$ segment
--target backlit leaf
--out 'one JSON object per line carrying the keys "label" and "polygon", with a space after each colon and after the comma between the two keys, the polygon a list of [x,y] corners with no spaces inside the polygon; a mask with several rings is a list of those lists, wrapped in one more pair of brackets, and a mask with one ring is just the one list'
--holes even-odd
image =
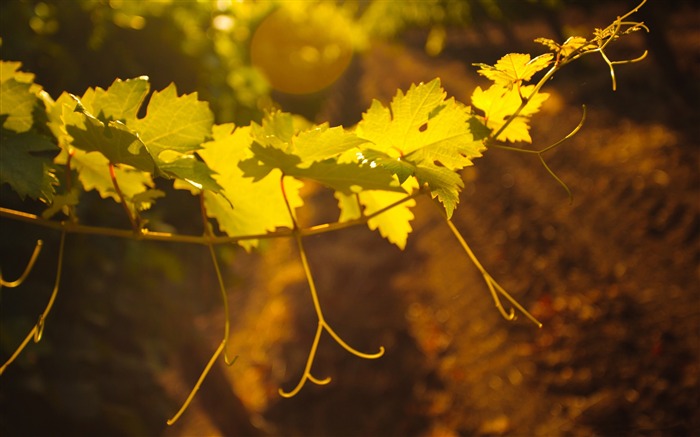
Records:
{"label": "backlit leaf", "polygon": [[49,219],[59,212],[63,212],[67,216],[69,212],[69,207],[78,206],[80,190],[74,187],[65,194],[55,194],[51,200],[51,204],[42,212],[42,218]]}
{"label": "backlit leaf", "polygon": [[33,124],[33,118],[32,114],[36,101],[37,103],[36,87],[33,83],[33,75],[29,73],[23,73],[18,71],[21,65],[19,62],[12,62],[0,61],[0,116],[5,116],[2,125],[3,128],[19,133],[29,131]]}
{"label": "backlit leaf", "polygon": [[[500,129],[511,116],[515,113],[522,102],[519,92],[513,88],[509,90],[498,85],[493,85],[485,91],[478,86],[471,97],[473,106],[482,110],[485,115],[485,125],[494,132]],[[498,136],[497,140],[516,142],[521,141],[531,143],[532,141],[529,132],[529,122],[531,115],[538,111],[543,102],[550,96],[546,93],[536,93],[528,102],[515,119],[513,119],[503,132]],[[523,95],[529,95],[534,89],[534,85],[520,87]]]}
{"label": "backlit leaf", "polygon": [[388,108],[383,106],[379,101],[374,100],[368,111],[363,114],[363,118],[357,127],[357,136],[373,143],[372,148],[398,157],[407,154],[424,146],[426,144],[422,141],[423,125],[428,122],[430,114],[445,101],[446,94],[440,85],[440,81],[436,79],[427,84],[412,85],[406,94],[399,90]]}
{"label": "backlit leaf", "polygon": [[260,125],[256,123],[251,123],[251,136],[259,143],[264,146],[270,146],[287,151],[290,147],[291,141],[296,131],[295,126],[295,120],[292,114],[279,111],[275,111],[266,115]]}
{"label": "backlit leaf", "polygon": [[301,162],[301,158],[295,155],[287,153],[281,149],[273,146],[263,146],[255,142],[249,147],[254,156],[245,160],[240,161],[238,165],[246,177],[252,177],[255,182],[262,179],[275,169],[279,169],[284,173],[290,175],[296,171],[298,166]]}
{"label": "backlit leaf", "polygon": [[300,168],[288,175],[303,179],[308,179],[316,181],[334,190],[348,194],[365,190],[383,190],[403,193],[404,191],[394,179],[392,174],[386,169],[369,165],[363,165],[359,163],[338,163],[332,160],[316,162],[307,168]]}
{"label": "backlit leaf", "polygon": [[366,142],[366,140],[359,138],[352,132],[345,130],[341,126],[329,128],[326,124],[301,132],[293,138],[293,146],[292,150],[294,154],[300,157],[303,162],[309,162],[320,161],[337,156]]}
{"label": "backlit leaf", "polygon": [[[110,198],[119,203],[121,201],[114,187],[109,170],[109,160],[99,152],[86,152],[79,150],[75,150],[70,162],[72,168],[76,170],[85,191],[96,190],[102,198]],[[133,201],[134,197],[152,188],[154,184],[150,174],[127,167],[115,167],[115,175],[122,193],[127,203],[132,209],[147,209],[151,204],[135,205]],[[66,157],[64,153],[55,160],[61,164],[66,164]]]}
{"label": "backlit leaf", "polygon": [[[205,191],[205,202],[208,216],[217,220],[220,229],[230,236],[261,235],[281,227],[292,228],[293,224],[282,195],[280,181],[282,174],[279,169],[273,169],[257,181],[244,176],[237,163],[253,156],[250,148],[252,140],[249,127],[234,128],[232,124],[214,125],[213,132],[213,140],[203,144],[203,148],[198,152],[210,169],[217,173],[212,176],[223,189],[221,195]],[[303,183],[291,178],[285,178],[286,193],[292,210],[304,204],[298,192]],[[258,240],[241,240],[239,244],[247,249],[257,246]]]}
{"label": "backlit leaf", "polygon": [[[367,221],[368,227],[372,230],[378,229],[381,235],[399,248],[403,250],[406,245],[408,236],[412,230],[411,221],[415,217],[410,208],[415,206],[415,200],[411,199],[380,214]],[[406,197],[406,194],[381,191],[367,191],[360,193],[360,201],[365,208],[365,214],[370,214],[396,202]]]}
{"label": "backlit leaf", "polygon": [[283,174],[301,179],[310,179],[337,191],[343,192],[347,194],[368,189],[398,191],[403,191],[394,181],[391,173],[385,169],[356,162],[339,163],[332,159],[314,162],[307,166],[302,167],[301,158],[296,155],[286,153],[274,147],[264,147],[254,142],[250,148],[254,156],[239,163],[240,168],[246,177],[252,177],[255,182],[267,176],[272,170],[277,169],[281,170]]}
{"label": "backlit leaf", "polygon": [[147,147],[153,156],[157,158],[162,151],[169,150],[185,153],[199,149],[201,144],[209,135],[213,122],[213,116],[207,103],[198,100],[197,93],[178,96],[175,85],[171,84],[162,91],[155,91],[150,99],[145,117],[127,125],[138,133],[141,140]]}
{"label": "backlit leaf", "polygon": [[[409,194],[403,193],[373,190],[369,190],[349,195],[338,192],[334,193],[340,210],[339,223],[360,218],[363,214],[370,215],[406,198]],[[415,217],[411,210],[416,204],[415,199],[410,199],[387,210],[368,220],[367,225],[371,230],[378,230],[383,237],[403,250],[406,244],[408,236],[412,230],[410,222]],[[418,187],[416,180],[412,177],[404,184],[403,188],[410,192]]]}
{"label": "backlit leaf", "polygon": [[431,194],[433,198],[437,197],[439,201],[443,204],[448,220],[453,214],[459,201],[459,193],[464,186],[462,179],[459,174],[444,167],[440,167],[433,165],[421,165],[416,168],[415,176],[420,184],[428,184]]}
{"label": "backlit leaf", "polygon": [[137,134],[129,129],[125,124],[119,121],[111,121],[103,122],[87,111],[81,104],[79,107],[84,117],[82,121],[77,121],[75,125],[68,125],[65,130],[73,139],[72,146],[88,152],[101,152],[112,164],[126,164],[143,171],[155,173],[155,161]]}
{"label": "backlit leaf", "polygon": [[338,207],[340,211],[338,222],[345,222],[361,218],[362,213],[362,209],[359,203],[357,194],[344,194],[340,192],[335,192],[334,196],[338,202]]}
{"label": "backlit leaf", "polygon": [[559,44],[552,40],[547,38],[538,38],[534,41],[549,47],[548,48],[562,57],[567,57],[577,50],[586,45],[589,41],[584,37],[576,36],[572,36],[567,39],[563,44]]}
{"label": "backlit leaf", "polygon": [[[440,81],[437,79],[429,83],[412,86],[405,95],[400,90],[392,101],[388,109],[375,100],[357,127],[357,136],[373,143],[362,151],[361,159],[365,159],[391,171],[403,182],[411,175],[419,176],[417,169],[422,167],[419,182],[430,182],[429,187],[440,191],[432,193],[444,204],[447,214],[451,215],[457,202],[457,194],[462,186],[461,178],[454,171],[470,165],[473,159],[479,157],[484,149],[482,132],[475,136],[472,130],[474,116],[469,108],[457,102],[452,98],[446,100],[446,94],[440,85]],[[455,176],[448,177],[444,172],[452,172]],[[448,180],[453,184],[450,188],[446,185]],[[430,177],[434,172],[438,172],[436,176]]]}
{"label": "backlit leaf", "polygon": [[149,91],[150,87],[147,77],[143,76],[138,78],[123,80],[117,78],[107,90],[96,88],[91,112],[99,117],[103,117],[109,120],[119,120],[126,123],[136,120],[138,112],[143,102]]}
{"label": "backlit leaf", "polygon": [[28,196],[34,199],[40,199],[50,203],[55,191],[54,187],[58,182],[51,168],[52,155],[47,155],[41,152],[58,151],[57,147],[49,139],[34,132],[15,133],[2,128],[0,134],[0,183],[8,183],[19,196],[23,199]]}
{"label": "backlit leaf", "polygon": [[199,189],[207,190],[215,192],[219,192],[221,188],[213,178],[214,173],[207,165],[200,161],[193,155],[185,154],[170,162],[158,162],[158,169],[167,176],[176,179],[181,179]]}
{"label": "backlit leaf", "polygon": [[493,66],[485,64],[474,64],[481,67],[477,72],[495,82],[496,85],[500,85],[510,90],[514,85],[529,81],[535,73],[549,66],[553,58],[552,53],[547,53],[536,57],[532,59],[529,54],[512,53],[504,56]]}

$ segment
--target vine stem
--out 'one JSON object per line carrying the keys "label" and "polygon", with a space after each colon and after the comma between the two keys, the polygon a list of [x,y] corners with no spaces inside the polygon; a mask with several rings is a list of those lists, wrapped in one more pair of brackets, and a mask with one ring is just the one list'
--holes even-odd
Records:
{"label": "vine stem", "polygon": [[[291,237],[293,233],[292,229],[284,228],[263,234],[254,234],[238,236],[213,236],[191,235],[161,232],[156,232],[143,228],[137,234],[131,230],[84,225],[70,221],[57,221],[45,219],[36,215],[7,208],[0,207],[0,217],[33,224],[34,225],[69,233],[109,236],[118,238],[206,245],[211,243],[216,245],[234,243],[241,241],[257,239],[269,239]],[[343,222],[326,223],[296,230],[302,236],[308,236],[326,233],[365,224],[371,219],[383,213],[420,195],[424,191],[419,190],[381,209],[360,218]]]}
{"label": "vine stem", "polygon": [[317,328],[302,376],[294,389],[288,392],[278,388],[280,396],[290,398],[296,395],[303,387],[308,380],[318,385],[324,385],[330,383],[331,378],[327,377],[323,379],[319,379],[313,376],[311,370],[322,334],[324,330],[344,349],[350,353],[360,358],[369,359],[375,359],[383,356],[385,350],[383,346],[380,346],[379,351],[373,354],[364,353],[348,345],[331,327],[326,321],[319,300],[318,294],[302,240],[302,235],[299,231],[299,227],[287,197],[284,185],[284,175],[282,175],[280,180],[281,192],[292,222],[292,233],[297,244],[301,261],[309,287],[318,321]]}
{"label": "vine stem", "polygon": [[207,376],[216,360],[223,354],[226,365],[230,366],[234,364],[238,357],[234,357],[231,361],[228,357],[227,349],[230,335],[230,323],[228,299],[222,273],[220,267],[211,238],[213,234],[212,227],[207,217],[205,204],[203,194],[200,194],[200,207],[204,229],[204,237],[209,239],[207,245],[209,252],[215,271],[222,300],[225,319],[224,322],[224,332],[222,340],[202,372],[197,382],[181,407],[175,415],[167,421],[168,426],[174,424],[186,410],[194,398],[204,380]]}
{"label": "vine stem", "polygon": [[515,320],[515,313],[512,307],[508,313],[504,308],[498,296],[499,293],[504,297],[516,308],[541,329],[543,325],[523,307],[502,287],[498,284],[482,265],[451,220],[446,219],[448,226],[472,262],[480,272],[488,287],[497,308],[503,317],[508,320]]}
{"label": "vine stem", "polygon": [[[647,29],[643,23],[636,23],[623,21],[628,17],[635,13],[645,4],[647,0],[643,0],[636,7],[615,21],[606,30],[610,29],[611,34],[605,38],[601,37],[587,42],[567,56],[553,65],[538,82],[530,94],[526,97],[521,98],[521,104],[517,109],[504,123],[495,133],[489,136],[489,140],[496,141],[501,134],[520,114],[530,101],[549,80],[565,65],[587,54],[596,53],[600,53],[603,59],[610,68],[614,91],[616,88],[616,83],[613,65],[637,62],[645,58],[648,52],[646,51],[640,56],[631,60],[617,61],[610,61],[604,51],[609,43],[617,38],[619,29],[623,24],[633,26],[633,28],[640,28]],[[595,48],[590,48],[597,39],[599,45]],[[486,141],[488,147],[490,141]]]}
{"label": "vine stem", "polygon": [[54,304],[59,289],[63,263],[66,233],[64,231],[61,235],[57,264],[57,271],[54,286],[49,300],[45,308],[34,327],[30,331],[24,340],[6,362],[0,368],[0,375],[2,375],[8,366],[17,358],[32,339],[37,344],[42,338],[46,320]]}

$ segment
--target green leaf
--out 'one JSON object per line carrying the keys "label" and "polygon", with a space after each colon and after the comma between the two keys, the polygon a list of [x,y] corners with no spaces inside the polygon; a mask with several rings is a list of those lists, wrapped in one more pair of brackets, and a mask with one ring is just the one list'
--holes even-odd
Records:
{"label": "green leaf", "polygon": [[92,106],[92,112],[102,119],[111,120],[118,120],[127,123],[135,121],[139,110],[150,89],[150,85],[147,77],[143,76],[138,78],[123,80],[117,78],[106,91],[100,88],[96,88],[95,95]]}
{"label": "green leaf", "polygon": [[82,113],[85,118],[81,121],[77,121],[75,125],[66,125],[66,131],[73,139],[73,146],[87,152],[101,152],[112,164],[127,164],[137,169],[151,173],[155,173],[155,162],[148,150],[137,134],[129,129],[126,125],[119,121],[112,121],[104,122],[98,119],[86,110],[79,100],[76,110]]}
{"label": "green leaf", "polygon": [[474,116],[468,108],[462,106],[453,99],[449,99],[440,112],[424,124],[425,128],[421,133],[423,146],[405,155],[405,158],[419,164],[438,164],[453,170],[458,170],[473,164],[473,160],[481,156],[485,148],[483,143],[484,135],[476,135],[472,130]]}
{"label": "green leaf", "polygon": [[411,87],[405,96],[400,90],[392,101],[389,110],[375,100],[357,127],[357,136],[374,144],[368,148],[384,153],[393,158],[408,158],[416,164],[438,162],[442,165],[451,169],[459,169],[471,164],[472,160],[480,156],[484,148],[481,138],[475,138],[470,127],[470,121],[474,116],[469,109],[452,98],[445,100],[446,94],[437,79],[429,83]]}
{"label": "green leaf", "polygon": [[[96,190],[102,198],[110,198],[119,203],[120,199],[113,185],[109,170],[109,161],[103,154],[95,152],[84,152],[80,150],[74,150],[70,163],[72,168],[78,172],[78,177],[85,191]],[[115,176],[127,203],[132,210],[144,209],[147,205],[135,205],[133,199],[138,195],[152,188],[153,182],[150,174],[127,167],[115,167]],[[64,152],[55,161],[60,164],[66,164],[66,157]]]}
{"label": "green leaf", "polygon": [[358,219],[362,217],[362,211],[358,196],[357,194],[344,194],[340,192],[335,192],[333,196],[337,199],[340,212],[338,222],[345,222]]}
{"label": "green leaf", "polygon": [[546,46],[551,50],[555,52],[560,56],[566,58],[574,52],[587,44],[589,42],[585,37],[575,36],[570,37],[561,45],[550,39],[546,38],[538,38],[533,41],[542,44]]}
{"label": "green leaf", "polygon": [[357,127],[357,136],[373,143],[372,148],[396,157],[402,156],[420,148],[426,144],[422,141],[423,126],[430,118],[430,114],[439,106],[443,104],[446,94],[440,85],[440,79],[436,79],[427,84],[412,85],[406,94],[399,90],[388,108],[384,107],[381,103],[374,100],[368,111],[363,114],[363,118]]}
{"label": "green leaf", "polygon": [[341,126],[329,128],[326,124],[301,132],[293,138],[293,146],[292,150],[294,154],[300,157],[303,162],[308,162],[321,161],[326,159],[335,157],[366,142],[366,140],[359,138],[352,132],[345,130]]}
{"label": "green leaf", "polygon": [[146,117],[127,124],[130,128],[139,133],[139,137],[153,156],[157,158],[164,150],[186,153],[199,149],[210,133],[213,122],[213,116],[207,103],[198,100],[197,93],[178,96],[175,85],[171,84],[162,91],[155,91],[149,101]]}
{"label": "green leaf", "polygon": [[495,82],[496,85],[502,86],[510,90],[515,84],[519,85],[530,80],[534,74],[550,65],[553,58],[552,53],[547,53],[536,57],[532,59],[529,54],[512,53],[504,56],[493,66],[485,64],[473,64],[482,68],[477,71],[480,74]]}
{"label": "green leaf", "polygon": [[3,122],[2,127],[9,130],[20,133],[29,131],[33,124],[33,112],[36,101],[37,103],[36,87],[33,83],[33,75],[28,73],[24,73],[17,71],[21,65],[19,62],[10,62],[0,61],[0,116],[7,116]]}
{"label": "green leaf", "polygon": [[433,198],[437,197],[445,208],[447,219],[451,217],[459,201],[459,193],[464,186],[463,182],[459,174],[444,167],[440,167],[433,165],[421,165],[416,168],[415,177],[421,185],[427,183],[430,189]]}
{"label": "green leaf", "polygon": [[[378,229],[382,236],[402,250],[405,248],[408,236],[412,230],[410,223],[414,216],[410,208],[414,207],[416,203],[415,200],[411,199],[384,212],[368,220],[368,227],[372,230]],[[365,214],[369,215],[406,197],[407,194],[377,191],[368,191],[360,193],[360,201],[365,208]]]}
{"label": "green leaf", "polygon": [[359,192],[363,190],[383,190],[403,193],[404,191],[394,179],[392,173],[383,168],[357,163],[338,163],[332,160],[313,163],[309,168],[296,169],[288,175],[303,179],[310,179],[318,182],[334,190],[347,194]]}
{"label": "green leaf", "polygon": [[74,96],[68,93],[63,92],[55,102],[48,96],[44,96],[44,100],[48,121],[47,125],[52,133],[56,138],[60,147],[64,149],[68,147],[73,139],[67,134],[66,125],[70,123],[76,124],[80,124],[82,120],[82,114],[75,111],[76,104]]}
{"label": "green leaf", "polygon": [[273,146],[266,147],[256,142],[253,142],[250,149],[254,156],[248,159],[239,162],[238,167],[244,172],[244,176],[253,178],[254,183],[264,178],[274,169],[279,169],[284,173],[290,175],[297,171],[297,167],[301,162],[301,158],[295,155],[287,153],[281,149]]}
{"label": "green leaf", "polygon": [[130,201],[134,206],[137,210],[141,211],[149,209],[155,201],[156,199],[165,197],[165,193],[163,191],[155,189],[147,189],[146,191],[140,192],[136,194],[131,197]]}
{"label": "green leaf", "polygon": [[35,76],[33,73],[24,72],[18,71],[21,66],[21,62],[11,61],[0,61],[0,83],[10,79],[14,79],[22,83],[26,83],[33,84]]}
{"label": "green leaf", "polygon": [[55,191],[54,186],[59,184],[54,174],[51,163],[53,157],[42,152],[56,151],[57,147],[49,139],[34,132],[25,132],[17,134],[2,127],[0,134],[0,156],[0,183],[8,183],[23,200],[26,196],[51,203]]}
{"label": "green leaf", "polygon": [[195,94],[178,97],[174,86],[169,86],[161,92],[155,92],[151,98],[145,119],[136,118],[150,87],[147,78],[141,77],[124,81],[118,79],[106,90],[99,88],[87,90],[81,99],[75,98],[78,103],[76,110],[83,115],[82,119],[68,112],[66,99],[62,95],[49,110],[49,127],[60,137],[64,129],[72,138],[72,146],[87,151],[99,151],[113,164],[126,164],[140,170],[170,178],[180,179],[198,188],[218,192],[221,188],[212,177],[213,172],[193,154],[192,150],[197,149],[209,134],[212,116],[206,103],[197,101]]}
{"label": "green leaf", "polygon": [[483,128],[472,133],[472,128],[479,125],[470,109],[451,98],[446,100],[446,94],[437,79],[432,82],[411,87],[405,95],[400,90],[392,101],[389,110],[375,100],[357,127],[357,136],[373,143],[370,147],[363,149],[358,158],[373,163],[394,173],[402,183],[414,174],[421,184],[427,182],[432,194],[444,204],[447,215],[451,216],[458,201],[458,194],[463,185],[460,177],[455,171],[472,164],[472,160],[480,156],[485,148],[483,142],[485,135]]}
{"label": "green leaf", "polygon": [[[520,94],[517,90],[504,88],[499,85],[493,85],[485,91],[478,87],[474,90],[472,97],[473,106],[484,111],[486,126],[494,131],[498,131],[516,111],[522,102]],[[538,111],[544,101],[550,96],[546,93],[537,93],[528,101],[526,105],[499,136],[497,140],[515,142],[522,141],[530,143],[532,142],[529,132],[529,121],[531,116]],[[523,95],[529,95],[535,89],[534,85],[520,87]]]}
{"label": "green leaf", "polygon": [[[338,192],[334,193],[340,209],[340,222],[358,219],[363,215],[370,215],[408,197],[406,193],[369,190],[355,194],[349,195]],[[410,223],[414,216],[411,210],[416,204],[415,199],[410,199],[383,212],[368,220],[367,224],[370,230],[378,230],[382,236],[402,250],[405,248],[408,236],[412,230]],[[408,192],[418,187],[416,180],[412,178],[402,187]]]}
{"label": "green leaf", "polygon": [[[253,156],[250,148],[253,141],[250,127],[235,128],[232,124],[213,126],[213,140],[203,144],[203,148],[198,152],[210,169],[216,172],[213,177],[222,188],[222,195],[205,192],[205,203],[208,215],[217,220],[220,229],[228,235],[234,237],[265,234],[280,227],[293,228],[293,223],[283,197],[280,184],[282,173],[277,169],[272,169],[263,177],[256,181],[248,177],[244,177],[243,170],[235,164]],[[285,190],[292,210],[303,205],[303,201],[298,193],[303,183],[291,178],[285,178]],[[257,246],[258,240],[241,240],[239,244],[249,250]]]}
{"label": "green leaf", "polygon": [[199,189],[218,192],[222,189],[213,177],[214,173],[207,165],[200,161],[193,155],[186,154],[170,162],[159,162],[158,167],[161,172],[170,177],[183,180]]}
{"label": "green leaf", "polygon": [[79,201],[80,190],[74,187],[71,190],[64,194],[57,194],[53,196],[50,206],[45,209],[42,213],[42,217],[45,219],[49,219],[59,212],[63,212],[65,215],[69,215],[69,208],[78,205]]}
{"label": "green leaf", "polygon": [[356,156],[359,162],[366,165],[371,165],[373,163],[386,169],[397,176],[399,183],[403,184],[408,178],[414,174],[416,165],[404,159],[393,157],[383,152],[372,149],[366,149],[360,152],[357,152]]}
{"label": "green leaf", "polygon": [[253,178],[257,181],[265,177],[274,169],[279,169],[284,175],[298,178],[314,180],[334,190],[343,192],[347,194],[365,189],[374,189],[394,191],[403,191],[395,182],[391,173],[381,168],[354,162],[339,163],[334,160],[328,160],[312,163],[306,167],[301,167],[302,161],[297,155],[289,154],[273,146],[265,147],[255,142],[249,147],[254,156],[239,163],[239,168],[244,172],[244,176]]}
{"label": "green leaf", "polygon": [[292,114],[279,111],[266,114],[261,125],[254,123],[251,124],[251,136],[259,143],[264,146],[271,146],[283,150],[288,151],[293,137],[296,131],[295,126],[295,120]]}

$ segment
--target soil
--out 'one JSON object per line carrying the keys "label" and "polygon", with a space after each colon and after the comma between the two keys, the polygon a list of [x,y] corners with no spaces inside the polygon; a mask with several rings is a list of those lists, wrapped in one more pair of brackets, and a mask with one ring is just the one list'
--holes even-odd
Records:
{"label": "soil", "polygon": [[[690,6],[658,18],[676,64],[668,66],[654,51],[646,61],[617,68],[618,91],[613,92],[606,67],[601,60],[588,60],[561,73],[547,90],[552,96],[533,122],[534,148],[554,143],[576,127],[587,105],[586,125],[578,134],[545,156],[549,165],[573,190],[573,202],[532,155],[492,150],[463,173],[466,183],[454,221],[488,271],[545,325],[539,329],[522,316],[510,323],[500,316],[483,281],[429,199],[420,199],[408,244],[403,253],[366,229],[352,229],[304,239],[326,320],[352,346],[371,354],[383,346],[387,352],[378,360],[364,360],[350,355],[325,335],[313,365],[313,376],[333,378],[328,386],[307,385],[292,400],[279,397],[277,389],[291,390],[301,377],[317,321],[293,241],[277,241],[239,266],[238,273],[247,278],[235,292],[233,344],[240,360],[226,374],[261,433],[271,435],[411,435],[434,436],[487,435],[694,435],[700,428],[700,192],[697,89],[668,80],[679,70],[690,85],[698,83],[700,68],[700,14]],[[374,96],[386,103],[398,89],[439,76],[449,94],[465,102],[475,85],[484,83],[475,75],[472,62],[494,62],[511,44],[495,29],[487,42],[482,35],[463,31],[450,33],[444,57],[432,58],[423,53],[420,33],[409,36],[405,45],[378,44],[353,65],[353,75],[332,91],[321,118],[352,124]],[[600,26],[623,10],[607,5],[588,15],[571,8],[561,19],[585,28]],[[333,198],[313,193],[304,217],[311,224],[336,220]],[[201,412],[191,412],[169,435],[199,434],[212,425]],[[547,23],[534,21],[510,29],[526,50],[533,37],[548,35]],[[640,37],[622,43],[619,55],[640,53],[649,42]],[[218,309],[207,322],[216,346],[222,321]]]}

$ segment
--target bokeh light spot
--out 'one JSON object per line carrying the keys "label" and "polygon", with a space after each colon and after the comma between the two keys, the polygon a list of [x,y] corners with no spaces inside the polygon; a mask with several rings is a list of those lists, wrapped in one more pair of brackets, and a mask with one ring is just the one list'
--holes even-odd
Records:
{"label": "bokeh light spot", "polygon": [[349,65],[353,54],[353,48],[348,28],[346,28],[343,17],[317,13],[311,9],[302,15],[282,8],[269,15],[256,29],[251,42],[251,59],[254,66],[261,70],[273,88],[279,91],[292,94],[307,94],[322,90],[337,80]]}

